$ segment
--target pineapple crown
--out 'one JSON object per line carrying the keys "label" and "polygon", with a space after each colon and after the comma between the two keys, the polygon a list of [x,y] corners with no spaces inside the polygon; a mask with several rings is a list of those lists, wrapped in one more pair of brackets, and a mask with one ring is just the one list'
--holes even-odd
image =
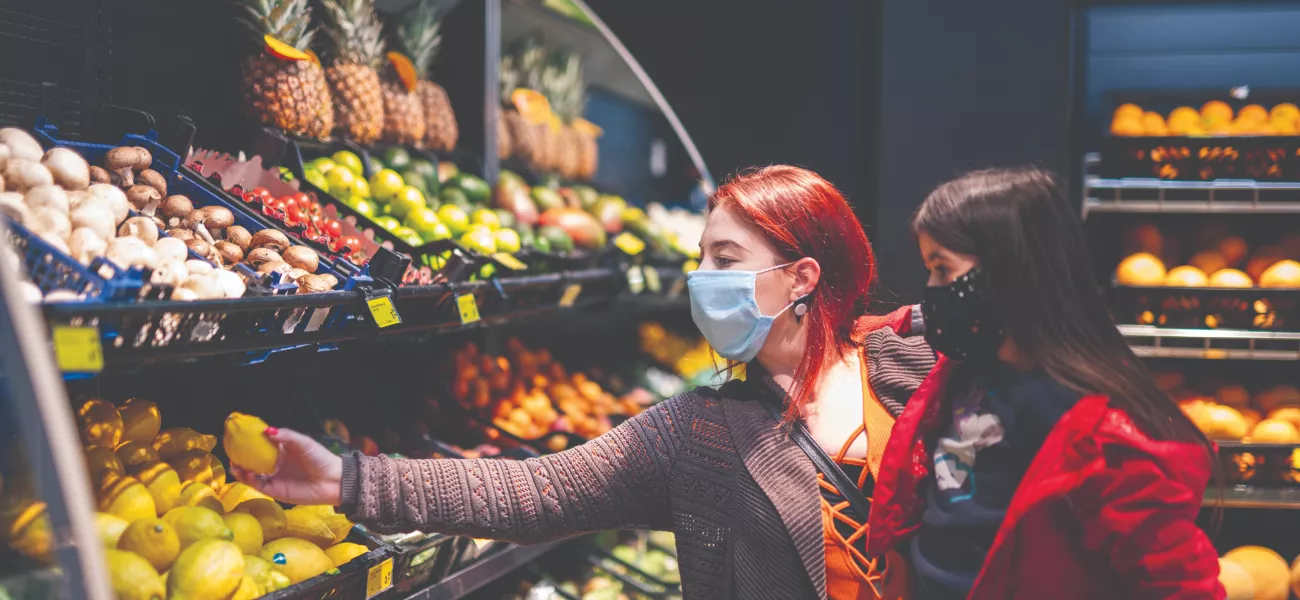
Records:
{"label": "pineapple crown", "polygon": [[581,58],[575,51],[561,50],[553,53],[546,65],[542,67],[540,78],[541,82],[539,91],[546,96],[554,111],[563,121],[570,122],[582,116],[586,101],[586,88],[581,65]]}
{"label": "pineapple crown", "polygon": [[404,13],[401,24],[395,28],[397,49],[407,55],[413,62],[419,74],[426,76],[432,63],[440,48],[441,41],[439,20],[430,0],[421,0]]}
{"label": "pineapple crown", "polygon": [[339,62],[360,64],[373,67],[377,65],[384,52],[384,46],[382,36],[382,25],[374,9],[373,0],[320,0],[324,11],[324,20],[322,27],[330,43],[328,48],[331,58]]}
{"label": "pineapple crown", "polygon": [[270,35],[278,40],[299,50],[307,49],[316,31],[309,27],[311,11],[307,0],[238,0],[238,5],[248,15],[238,19],[251,33],[257,44],[261,45],[264,35]]}

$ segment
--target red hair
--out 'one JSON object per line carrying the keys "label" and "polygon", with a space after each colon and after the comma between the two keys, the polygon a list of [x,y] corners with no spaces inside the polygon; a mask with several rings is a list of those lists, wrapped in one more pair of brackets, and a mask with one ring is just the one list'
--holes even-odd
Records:
{"label": "red hair", "polygon": [[874,253],[862,226],[841,193],[830,183],[815,173],[798,167],[778,165],[741,173],[722,185],[709,200],[707,210],[727,206],[736,217],[757,227],[785,263],[807,257],[817,261],[821,269],[820,279],[811,294],[807,315],[806,346],[790,391],[792,402],[787,409],[787,418],[796,418],[816,392],[816,385],[828,362],[839,358],[854,345],[855,321],[868,310],[870,292],[876,276]]}

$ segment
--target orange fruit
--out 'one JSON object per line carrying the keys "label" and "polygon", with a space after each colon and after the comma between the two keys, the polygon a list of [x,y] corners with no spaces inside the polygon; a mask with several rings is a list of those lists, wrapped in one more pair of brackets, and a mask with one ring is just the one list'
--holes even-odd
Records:
{"label": "orange fruit", "polygon": [[1287,255],[1285,250],[1278,246],[1265,246],[1258,249],[1247,263],[1243,270],[1255,280],[1259,280],[1261,274],[1271,266],[1280,260],[1286,259]]}
{"label": "orange fruit", "polygon": [[1164,264],[1152,254],[1141,252],[1129,256],[1122,261],[1116,271],[1116,278],[1121,285],[1138,286],[1156,286],[1163,285],[1166,275],[1166,270]]}
{"label": "orange fruit", "polygon": [[1220,573],[1218,578],[1227,593],[1225,600],[1255,600],[1254,583],[1249,572],[1236,563],[1220,558],[1219,563]]}
{"label": "orange fruit", "polygon": [[1140,118],[1124,118],[1126,119],[1117,120],[1112,123],[1110,131],[1112,135],[1126,137],[1137,137],[1145,135],[1145,129]]}
{"label": "orange fruit", "polygon": [[1230,129],[1231,132],[1237,134],[1251,135],[1260,133],[1260,131],[1262,124],[1253,120],[1239,119],[1232,123]]}
{"label": "orange fruit", "polygon": [[279,40],[268,34],[264,36],[265,49],[274,56],[283,60],[292,61],[310,60],[310,56],[306,53],[294,47]]}
{"label": "orange fruit", "polygon": [[1280,443],[1287,444],[1300,442],[1300,433],[1290,421],[1269,418],[1261,421],[1251,429],[1250,441],[1256,443]]}
{"label": "orange fruit", "polygon": [[1213,273],[1218,271],[1227,267],[1227,262],[1223,257],[1221,253],[1216,250],[1206,250],[1193,255],[1189,262],[1193,266],[1205,273]]}
{"label": "orange fruit", "polygon": [[1234,267],[1242,263],[1245,259],[1248,253],[1248,247],[1244,239],[1239,236],[1229,236],[1219,241],[1218,245],[1218,249],[1229,265]]}
{"label": "orange fruit", "polygon": [[1284,406],[1270,411],[1267,418],[1270,420],[1278,420],[1288,422],[1300,432],[1300,407]]}
{"label": "orange fruit", "polygon": [[1229,384],[1218,387],[1215,395],[1218,402],[1226,406],[1230,406],[1236,408],[1240,408],[1249,406],[1250,400],[1250,394],[1243,386],[1236,384]]}
{"label": "orange fruit", "polygon": [[1267,288],[1300,288],[1300,262],[1288,259],[1279,261],[1266,269],[1259,277],[1259,286]]}
{"label": "orange fruit", "polygon": [[1260,600],[1287,600],[1290,590],[1290,571],[1286,562],[1276,551],[1260,546],[1243,546],[1229,552],[1223,556],[1223,560],[1238,564],[1249,574],[1254,586],[1255,599]]}
{"label": "orange fruit", "polygon": [[1206,134],[1211,135],[1230,135],[1235,133],[1232,121],[1211,121],[1205,129]]}
{"label": "orange fruit", "polygon": [[1208,279],[1206,274],[1195,266],[1184,266],[1180,266],[1168,271],[1163,284],[1167,286],[1184,287],[1204,287]]}
{"label": "orange fruit", "polygon": [[1207,408],[1202,415],[1202,421],[1197,424],[1207,436],[1213,439],[1239,440],[1247,435],[1247,424],[1243,416],[1236,410],[1230,407],[1214,404]]}
{"label": "orange fruit", "polygon": [[405,55],[399,52],[393,51],[389,51],[386,56],[406,90],[409,92],[414,90],[419,79],[419,75],[412,61]]}
{"label": "orange fruit", "polygon": [[1113,114],[1113,121],[1123,120],[1127,118],[1141,118],[1144,114],[1143,109],[1137,105],[1132,103],[1125,103],[1116,108]]}
{"label": "orange fruit", "polygon": [[1164,119],[1160,114],[1153,112],[1147,112],[1143,114],[1141,122],[1146,135],[1159,136],[1168,135],[1168,129]]}
{"label": "orange fruit", "polygon": [[1253,286],[1253,283],[1249,276],[1243,272],[1235,269],[1222,269],[1210,275],[1207,285],[1210,287],[1233,288],[1248,288]]}
{"label": "orange fruit", "polygon": [[1203,121],[1210,123],[1229,123],[1233,120],[1234,114],[1232,108],[1225,102],[1216,100],[1205,103],[1202,107],[1200,113]]}
{"label": "orange fruit", "polygon": [[1276,135],[1296,135],[1300,130],[1300,123],[1295,119],[1288,118],[1280,119],[1274,119],[1270,120],[1270,125],[1274,130]]}
{"label": "orange fruit", "polygon": [[1198,127],[1201,120],[1201,116],[1194,108],[1183,106],[1174,110],[1169,116],[1167,121],[1167,125],[1171,133],[1178,135],[1185,135],[1194,127]]}
{"label": "orange fruit", "polygon": [[1260,135],[1270,136],[1274,136],[1279,134],[1277,127],[1271,123],[1262,123],[1256,129],[1256,133]]}
{"label": "orange fruit", "polygon": [[1274,106],[1270,111],[1270,120],[1287,120],[1294,121],[1300,118],[1300,108],[1291,103],[1281,103]]}
{"label": "orange fruit", "polygon": [[1237,117],[1238,121],[1249,121],[1262,124],[1270,119],[1269,112],[1261,106],[1257,104],[1252,104],[1243,107],[1238,113]]}

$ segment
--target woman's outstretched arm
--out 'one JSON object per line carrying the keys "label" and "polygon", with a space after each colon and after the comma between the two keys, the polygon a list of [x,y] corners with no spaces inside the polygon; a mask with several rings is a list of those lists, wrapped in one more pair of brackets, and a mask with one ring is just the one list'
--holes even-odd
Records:
{"label": "woman's outstretched arm", "polygon": [[235,476],[278,500],[298,504],[342,504],[352,519],[382,533],[418,530],[534,544],[593,531],[625,528],[666,529],[671,525],[667,486],[678,442],[673,424],[680,421],[681,398],[675,398],[648,410],[593,441],[560,453],[521,461],[494,459],[458,460],[419,460],[359,456],[337,457],[304,434],[286,430],[268,431],[267,436],[282,445],[281,467],[274,477],[262,479],[234,467]]}

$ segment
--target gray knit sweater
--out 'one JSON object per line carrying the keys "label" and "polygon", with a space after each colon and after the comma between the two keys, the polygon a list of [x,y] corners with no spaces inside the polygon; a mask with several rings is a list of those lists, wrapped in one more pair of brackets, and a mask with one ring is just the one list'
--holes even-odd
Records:
{"label": "gray knit sweater", "polygon": [[[812,463],[761,406],[750,398],[726,397],[711,390],[694,390],[663,402],[591,442],[560,453],[530,460],[407,460],[354,455],[344,462],[344,505],[351,507],[351,518],[381,532],[423,530],[532,544],[601,530],[634,529],[670,530],[676,535],[685,600],[724,598],[826,598],[825,569],[819,495]],[[920,337],[902,338],[886,328],[865,335],[870,383],[881,401],[905,403],[934,363],[933,354]]]}

